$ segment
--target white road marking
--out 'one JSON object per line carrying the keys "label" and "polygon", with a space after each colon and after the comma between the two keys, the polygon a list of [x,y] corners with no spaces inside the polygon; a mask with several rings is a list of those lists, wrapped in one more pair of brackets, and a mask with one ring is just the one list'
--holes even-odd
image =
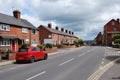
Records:
{"label": "white road marking", "polygon": [[81,54],[77,57],[80,57],[86,54],[87,53],[82,53],[84,54]]}
{"label": "white road marking", "polygon": [[73,58],[71,59],[66,61],[58,65],[59,66],[61,66],[75,59]]}
{"label": "white road marking", "polygon": [[16,65],[18,66],[8,68],[2,69],[1,69],[0,73],[5,72],[6,72],[17,69],[22,67],[29,66],[27,65]]}
{"label": "white road marking", "polygon": [[37,77],[46,73],[46,71],[44,71],[31,77],[25,80],[30,80]]}
{"label": "white road marking", "polygon": [[78,56],[79,57],[80,57],[86,54],[87,53],[88,53],[94,50],[95,49],[90,49],[92,50],[88,50],[88,51],[83,53]]}

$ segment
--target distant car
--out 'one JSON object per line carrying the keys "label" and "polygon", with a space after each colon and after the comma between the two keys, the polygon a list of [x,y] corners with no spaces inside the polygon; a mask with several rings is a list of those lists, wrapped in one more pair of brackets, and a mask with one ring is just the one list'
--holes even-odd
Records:
{"label": "distant car", "polygon": [[18,63],[24,61],[28,61],[32,63],[37,60],[42,59],[46,60],[48,58],[48,54],[44,51],[37,47],[30,47],[26,48],[19,48],[19,50],[16,54],[16,62]]}

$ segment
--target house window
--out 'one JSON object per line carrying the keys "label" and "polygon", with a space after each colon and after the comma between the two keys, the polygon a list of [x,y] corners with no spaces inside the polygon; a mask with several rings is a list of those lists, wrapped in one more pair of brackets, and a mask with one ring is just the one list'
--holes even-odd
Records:
{"label": "house window", "polygon": [[0,46],[10,46],[10,40],[1,40],[0,42]]}
{"label": "house window", "polygon": [[115,29],[114,27],[114,31],[117,31],[116,27]]}
{"label": "house window", "polygon": [[35,38],[33,41],[32,39],[32,44],[37,44],[37,40]]}
{"label": "house window", "polygon": [[38,32],[36,30],[32,30],[32,34],[36,34]]}
{"label": "house window", "polygon": [[24,33],[28,33],[28,29],[26,28],[22,28],[22,32]]}
{"label": "house window", "polygon": [[115,25],[115,23],[116,22],[112,21],[112,25]]}
{"label": "house window", "polygon": [[0,30],[10,31],[10,26],[5,24],[0,24]]}

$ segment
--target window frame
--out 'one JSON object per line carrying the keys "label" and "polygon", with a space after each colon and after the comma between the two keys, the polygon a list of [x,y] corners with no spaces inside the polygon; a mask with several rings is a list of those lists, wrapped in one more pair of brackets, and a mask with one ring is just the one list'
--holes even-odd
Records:
{"label": "window frame", "polygon": [[[32,34],[37,34],[37,30],[33,29],[31,31]],[[32,32],[35,31],[34,33]]]}
{"label": "window frame", "polygon": [[115,24],[115,21],[112,21],[112,26],[116,25]]}
{"label": "window frame", "polygon": [[0,41],[0,46],[11,46],[11,41],[9,39],[5,39]]}
{"label": "window frame", "polygon": [[10,25],[2,24],[0,24],[0,30],[6,31],[10,31]]}
{"label": "window frame", "polygon": [[32,42],[33,45],[36,45],[37,44],[37,40],[35,39],[33,39]]}
{"label": "window frame", "polygon": [[28,33],[28,28],[24,28],[23,26],[22,31],[22,33]]}

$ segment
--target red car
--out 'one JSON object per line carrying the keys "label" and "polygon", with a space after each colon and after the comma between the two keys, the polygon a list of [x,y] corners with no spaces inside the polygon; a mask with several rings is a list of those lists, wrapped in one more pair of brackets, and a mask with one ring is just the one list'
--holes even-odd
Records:
{"label": "red car", "polygon": [[20,48],[18,52],[16,54],[16,62],[28,61],[32,63],[33,62],[36,60],[41,59],[42,59],[46,60],[48,56],[46,52],[42,50],[39,49],[41,48],[35,47],[30,47],[26,48]]}

